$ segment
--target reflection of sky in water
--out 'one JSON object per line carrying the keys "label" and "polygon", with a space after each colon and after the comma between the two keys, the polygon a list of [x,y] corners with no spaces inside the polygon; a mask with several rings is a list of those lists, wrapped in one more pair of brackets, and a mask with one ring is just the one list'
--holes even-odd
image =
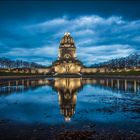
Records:
{"label": "reflection of sky in water", "polygon": [[[128,103],[133,104],[137,99],[137,101],[139,100],[138,98],[134,96],[130,96],[125,94],[112,92],[104,89],[100,89],[99,87],[94,87],[87,85],[87,87],[86,85],[81,93],[82,94],[78,94],[78,98],[79,100],[77,103],[77,111],[79,108],[79,112],[83,112],[80,117],[84,116],[85,120],[96,121],[103,122],[124,121],[128,121],[128,118],[126,117],[128,116],[130,112],[123,112],[123,107],[125,107]],[[84,111],[87,112],[85,116],[84,114]],[[127,116],[126,115],[127,113]]]}
{"label": "reflection of sky in water", "polygon": [[[113,91],[107,88],[103,88],[99,86],[94,86],[94,84],[87,84],[77,92],[77,100],[75,110],[75,114],[73,114],[70,124],[79,124],[88,122],[101,123],[116,123],[121,122],[121,124],[125,124],[126,122],[129,124],[133,123],[134,125],[139,122],[140,122],[139,113],[140,106],[139,102],[140,96],[139,92],[135,93],[132,93]],[[60,108],[57,90],[55,90],[50,86],[44,85],[33,90],[31,89],[25,91],[17,92],[19,93],[14,92],[6,95],[2,94],[0,97],[0,120],[5,119],[17,122],[28,123],[35,123],[37,122],[47,124],[61,124],[65,123],[64,117],[60,112]]]}
{"label": "reflection of sky in water", "polygon": [[57,115],[57,117],[59,112],[58,99],[57,95],[50,87],[46,86],[43,86],[45,87],[40,87],[40,88],[33,91],[31,90],[27,91],[24,93],[17,93],[19,94],[14,93],[7,96],[3,96],[0,98],[1,106],[0,104],[1,110],[1,116],[5,117],[8,119],[19,121],[23,121],[29,123],[36,122],[34,121],[46,122],[50,122],[50,118],[52,122],[54,117],[53,116]]}

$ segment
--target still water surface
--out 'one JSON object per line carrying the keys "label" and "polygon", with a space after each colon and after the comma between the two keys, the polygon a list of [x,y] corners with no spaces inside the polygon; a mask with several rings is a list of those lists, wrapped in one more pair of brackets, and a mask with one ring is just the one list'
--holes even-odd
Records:
{"label": "still water surface", "polygon": [[21,123],[25,124],[30,125],[38,123],[46,125],[65,125],[88,129],[89,127],[96,126],[98,130],[102,128],[114,130],[115,129],[130,131],[140,132],[139,123],[140,125],[140,80],[114,79],[92,79],[70,78],[58,78],[54,79],[44,78],[46,79],[26,80],[22,80],[6,81],[0,82],[0,120],[5,120],[9,122],[16,123]]}

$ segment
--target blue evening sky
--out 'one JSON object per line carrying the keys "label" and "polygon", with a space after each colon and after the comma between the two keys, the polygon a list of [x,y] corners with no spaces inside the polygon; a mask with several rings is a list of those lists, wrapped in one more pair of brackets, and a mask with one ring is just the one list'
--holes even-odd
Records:
{"label": "blue evening sky", "polygon": [[105,61],[114,58],[120,57],[124,57],[135,52],[140,53],[140,2],[136,0],[132,1],[128,0],[93,0],[95,1],[90,0],[86,1],[82,0],[69,0],[65,1],[61,0],[49,0],[51,1],[43,0],[14,0],[7,0],[5,1],[0,1],[0,57],[7,57],[11,59],[20,59],[39,63],[43,64],[48,65],[57,58],[58,49],[60,40],[63,36],[65,32],[70,32],[72,37],[74,38],[77,49],[77,56],[84,64],[88,66],[92,64]]}

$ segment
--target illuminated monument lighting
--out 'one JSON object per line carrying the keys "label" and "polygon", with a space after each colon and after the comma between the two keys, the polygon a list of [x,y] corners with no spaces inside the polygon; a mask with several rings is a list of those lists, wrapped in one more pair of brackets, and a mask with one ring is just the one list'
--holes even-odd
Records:
{"label": "illuminated monument lighting", "polygon": [[81,63],[78,59],[77,61],[76,54],[76,49],[74,41],[70,34],[70,33],[67,32],[63,35],[65,36],[61,39],[58,53],[58,60],[56,60],[53,64],[54,73],[59,74],[79,74],[81,69]]}
{"label": "illuminated monument lighting", "polygon": [[105,68],[97,68],[87,67],[82,64],[82,62],[77,59],[76,52],[76,48],[74,40],[71,36],[69,32],[66,32],[60,42],[60,43],[58,51],[58,59],[52,63],[52,65],[50,67],[42,69],[38,69],[38,73],[42,73],[46,74],[48,73],[54,76],[59,76],[57,77],[64,75],[62,76],[68,75],[68,77],[71,76],[75,76],[75,75],[79,77],[80,75],[80,77],[84,74],[89,74],[99,72],[105,72]]}
{"label": "illuminated monument lighting", "polygon": [[77,93],[79,92],[77,92],[82,86],[81,78],[56,78],[54,81],[54,86],[53,84],[54,89],[58,92],[58,97],[59,101],[60,109],[61,114],[63,115],[66,122],[69,122],[74,114],[75,114],[76,103],[77,99]]}

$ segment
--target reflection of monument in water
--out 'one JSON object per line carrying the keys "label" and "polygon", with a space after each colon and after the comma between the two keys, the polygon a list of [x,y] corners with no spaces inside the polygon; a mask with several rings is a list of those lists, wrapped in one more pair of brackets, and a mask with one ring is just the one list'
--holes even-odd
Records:
{"label": "reflection of monument in water", "polygon": [[54,88],[58,91],[58,95],[60,107],[61,112],[64,116],[65,117],[65,121],[70,121],[70,120],[72,116],[75,112],[76,103],[77,97],[77,92],[81,87],[81,79],[79,78],[57,78],[56,80],[55,78]]}
{"label": "reflection of monument in water", "polygon": [[32,90],[40,87],[45,85],[49,85],[52,87],[54,87],[57,92],[68,93],[76,92],[83,86],[87,84],[93,85],[95,86],[99,86],[103,88],[109,88],[112,90],[125,92],[136,93],[140,91],[140,80],[122,79],[89,79],[71,78],[55,78],[54,80],[52,79],[37,79],[33,80],[29,79],[13,80],[5,82],[2,82],[1,80],[0,87],[0,95],[3,94],[5,95],[10,94],[14,92],[16,93],[17,92],[28,90]]}
{"label": "reflection of monument in water", "polygon": [[5,82],[0,84],[0,96],[6,96],[9,94],[16,93],[20,93],[24,91],[30,90],[34,90],[40,87],[47,85],[51,86],[58,94],[60,109],[61,114],[64,116],[66,121],[70,121],[71,117],[74,115],[76,107],[77,95],[77,94],[81,88],[82,89],[84,85],[91,85],[95,87],[99,87],[99,89],[104,88],[102,89],[109,90],[116,92],[120,92],[125,93],[125,92],[130,93],[139,93],[140,91],[140,80],[136,80],[120,79],[90,79],[72,78],[57,78],[53,79],[40,79],[30,80],[32,79],[26,80],[18,80]]}

